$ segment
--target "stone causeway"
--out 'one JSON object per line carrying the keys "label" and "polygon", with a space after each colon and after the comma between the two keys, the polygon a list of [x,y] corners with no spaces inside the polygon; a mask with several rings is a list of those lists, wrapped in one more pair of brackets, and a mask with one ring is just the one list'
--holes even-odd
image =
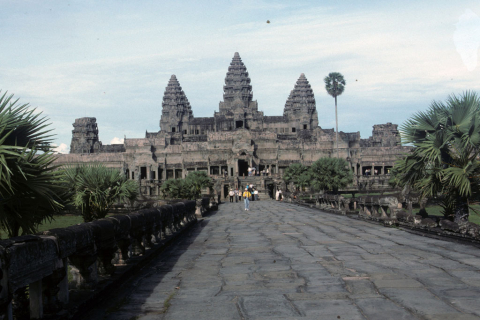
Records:
{"label": "stone causeway", "polygon": [[287,203],[267,200],[251,202],[251,211],[244,211],[243,202],[222,204],[217,211],[203,218],[160,255],[95,308],[83,315],[84,319],[196,319],[446,319],[480,319],[480,249],[472,245],[425,237],[402,230]]}

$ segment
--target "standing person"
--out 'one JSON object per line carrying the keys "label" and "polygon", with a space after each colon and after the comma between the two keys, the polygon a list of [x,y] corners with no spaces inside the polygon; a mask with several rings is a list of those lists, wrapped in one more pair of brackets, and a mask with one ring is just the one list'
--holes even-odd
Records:
{"label": "standing person", "polygon": [[234,203],[233,202],[233,198],[235,194],[233,190],[231,189],[230,188],[229,194],[230,198],[230,202]]}
{"label": "standing person", "polygon": [[279,201],[280,199],[280,193],[278,188],[276,192],[276,198],[275,196],[276,201]]}
{"label": "standing person", "polygon": [[247,170],[248,172],[248,176],[251,176],[252,172],[252,168],[250,167],[249,166]]}
{"label": "standing person", "polygon": [[282,190],[279,190],[279,200],[282,201],[283,199]]}
{"label": "standing person", "polygon": [[237,187],[234,192],[235,198],[235,202],[238,203],[239,192]]}
{"label": "standing person", "polygon": [[249,197],[251,197],[251,193],[249,192],[248,188],[245,188],[245,190],[243,194],[245,206],[245,211],[249,211]]}
{"label": "standing person", "polygon": [[269,169],[267,167],[266,172],[266,176],[270,175],[269,174]]}
{"label": "standing person", "polygon": [[256,188],[254,191],[254,195],[255,201],[258,201],[258,191]]}

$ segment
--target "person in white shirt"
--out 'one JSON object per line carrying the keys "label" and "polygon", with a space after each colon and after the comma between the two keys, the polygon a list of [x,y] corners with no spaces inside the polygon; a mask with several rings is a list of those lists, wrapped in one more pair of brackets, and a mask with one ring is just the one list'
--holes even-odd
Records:
{"label": "person in white shirt", "polygon": [[231,188],[229,192],[230,202],[233,202],[233,198],[235,194],[235,193]]}
{"label": "person in white shirt", "polygon": [[252,172],[252,168],[250,167],[249,166],[247,170],[248,172],[248,176],[251,176]]}
{"label": "person in white shirt", "polygon": [[259,190],[255,189],[254,194],[255,201],[258,201],[258,191]]}

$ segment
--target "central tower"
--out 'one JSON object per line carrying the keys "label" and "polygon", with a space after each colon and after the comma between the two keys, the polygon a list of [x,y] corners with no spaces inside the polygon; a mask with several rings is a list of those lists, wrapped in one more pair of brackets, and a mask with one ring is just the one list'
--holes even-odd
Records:
{"label": "central tower", "polygon": [[223,97],[223,101],[219,103],[219,112],[214,115],[216,122],[216,128],[220,131],[241,128],[252,129],[261,128],[263,116],[263,112],[258,112],[258,107],[257,102],[252,100],[253,96],[251,81],[246,67],[242,61],[238,52],[236,51],[228,69],[223,88],[224,92]]}

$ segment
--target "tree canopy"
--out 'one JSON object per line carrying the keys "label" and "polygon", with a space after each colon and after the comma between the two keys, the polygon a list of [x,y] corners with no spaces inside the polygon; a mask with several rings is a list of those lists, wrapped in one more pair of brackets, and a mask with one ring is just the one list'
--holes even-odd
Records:
{"label": "tree canopy", "polygon": [[339,158],[320,158],[311,165],[310,169],[312,177],[311,186],[316,190],[322,190],[337,193],[339,189],[344,188],[353,182],[353,174],[347,161]]}
{"label": "tree canopy", "polygon": [[345,88],[346,82],[342,74],[337,72],[330,72],[329,75],[324,78],[325,88],[328,94],[335,98],[343,93]]}
{"label": "tree canopy", "polygon": [[302,188],[310,185],[311,179],[311,173],[309,168],[300,163],[294,163],[285,169],[283,176],[283,180],[287,183],[292,182],[294,183],[296,189]]}
{"label": "tree canopy", "polygon": [[62,208],[60,200],[63,190],[60,180],[62,174],[53,163],[55,159],[53,150],[51,129],[47,118],[41,116],[41,113],[35,113],[35,109],[30,109],[28,104],[18,105],[18,99],[13,100],[13,95],[7,96],[6,91],[0,98],[0,228],[5,229],[9,237],[18,236],[21,230],[23,234],[34,233],[38,225],[44,221],[53,218],[53,214]]}
{"label": "tree canopy", "polygon": [[213,185],[212,179],[208,176],[206,172],[200,171],[196,171],[194,172],[190,172],[185,179],[169,179],[165,181],[162,185],[160,190],[165,197],[173,199],[197,199],[201,194],[201,190],[205,188],[211,189]]}
{"label": "tree canopy", "polygon": [[321,191],[338,192],[339,189],[344,188],[353,182],[353,174],[349,168],[349,164],[346,160],[337,158],[320,158],[309,167],[299,163],[291,164],[284,172],[283,178],[286,183],[293,182],[297,189],[304,187],[309,186],[316,190]]}
{"label": "tree canopy", "polygon": [[401,126],[402,142],[413,145],[413,151],[402,159],[398,160],[393,170],[394,180],[399,186],[420,192],[423,197],[434,197],[443,194],[444,204],[444,214],[458,222],[467,221],[469,213],[469,201],[479,199],[479,188],[480,166],[479,158],[480,146],[480,98],[476,93],[468,91],[459,96],[450,95],[445,102],[433,101],[427,111],[418,112]]}

